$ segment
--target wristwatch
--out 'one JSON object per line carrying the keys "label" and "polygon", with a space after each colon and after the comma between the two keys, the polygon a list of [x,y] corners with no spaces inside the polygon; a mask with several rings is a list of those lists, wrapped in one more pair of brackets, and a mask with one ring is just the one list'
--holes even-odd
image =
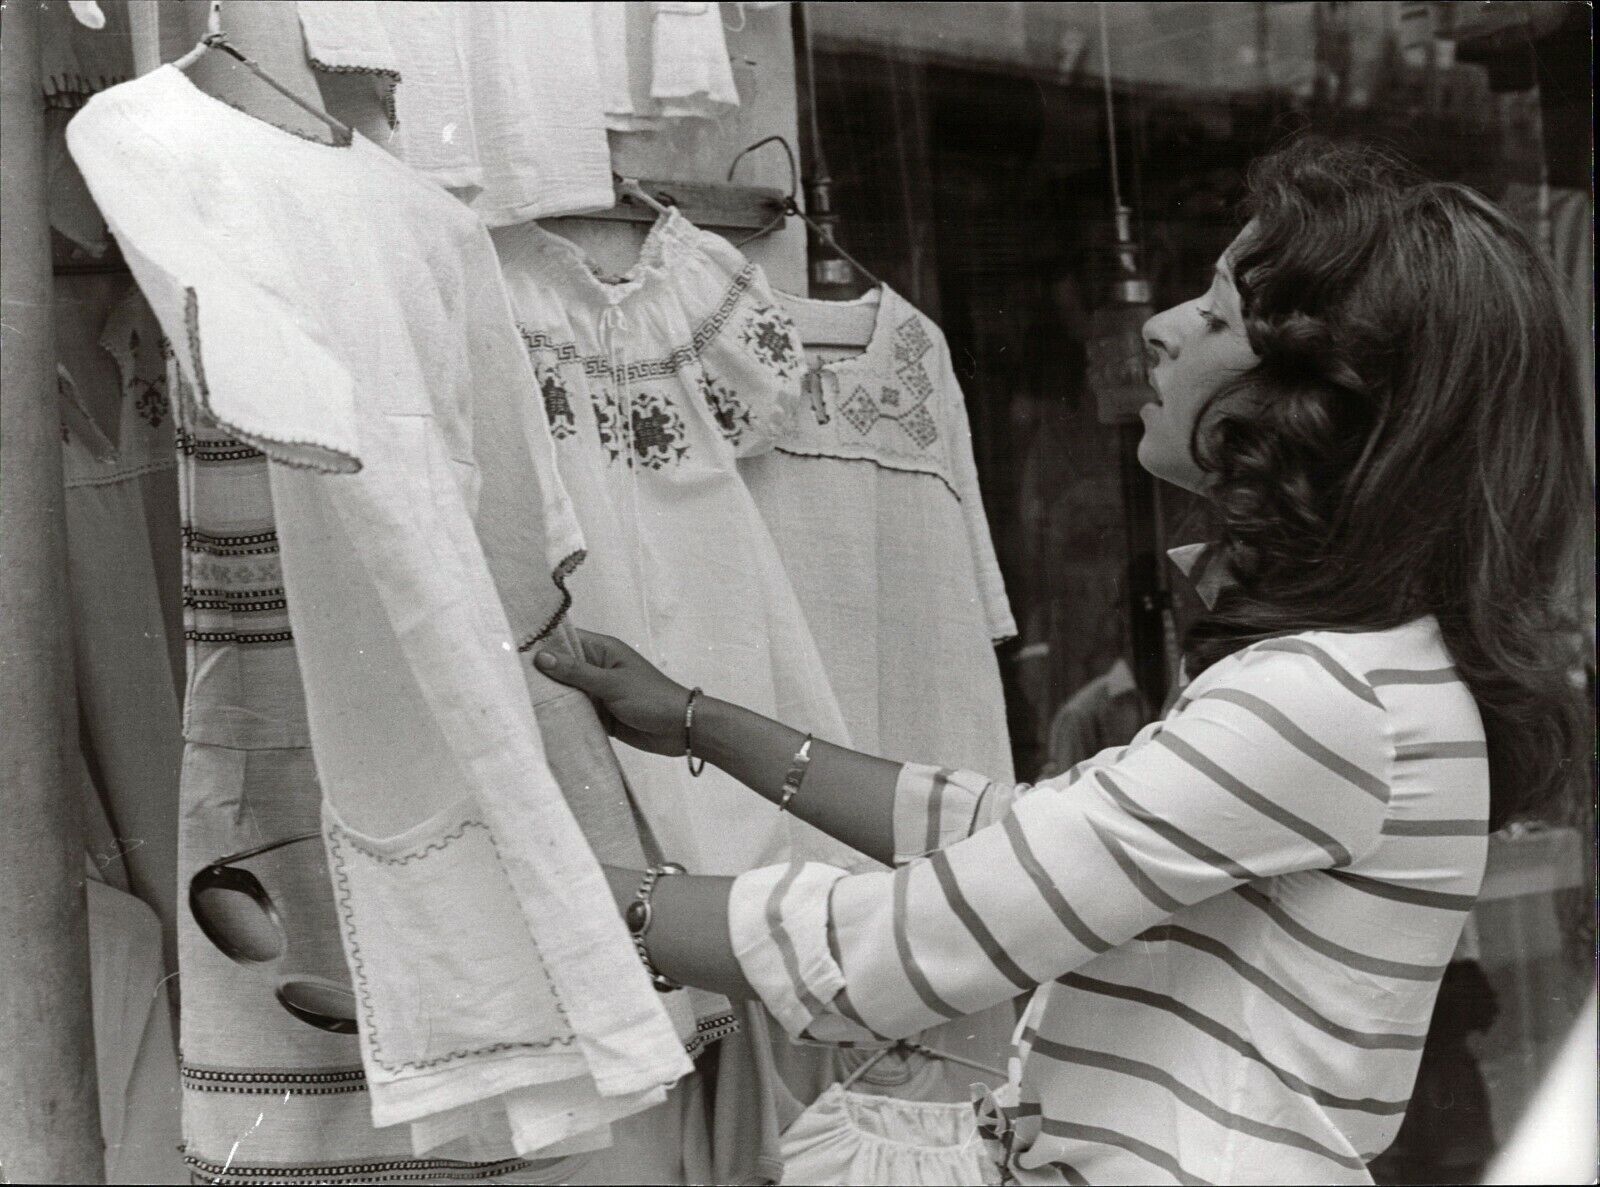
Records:
{"label": "wristwatch", "polygon": [[680,984],[658,972],[651,957],[644,938],[653,920],[652,896],[657,881],[663,877],[688,873],[686,868],[678,863],[668,862],[647,868],[635,897],[624,910],[624,919],[641,960],[650,978],[652,986],[659,992],[666,993],[682,988]]}

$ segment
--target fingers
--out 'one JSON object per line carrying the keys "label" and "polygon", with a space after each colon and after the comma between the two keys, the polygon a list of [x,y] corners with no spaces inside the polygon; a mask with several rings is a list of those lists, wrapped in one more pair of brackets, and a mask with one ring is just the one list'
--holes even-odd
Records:
{"label": "fingers", "polygon": [[535,652],[534,662],[539,671],[555,681],[578,689],[593,696],[600,696],[608,683],[609,671],[587,659],[548,649]]}
{"label": "fingers", "polygon": [[622,641],[608,635],[577,628],[577,633],[581,650],[584,658],[588,663],[601,668],[612,668],[620,666],[629,658],[637,654]]}

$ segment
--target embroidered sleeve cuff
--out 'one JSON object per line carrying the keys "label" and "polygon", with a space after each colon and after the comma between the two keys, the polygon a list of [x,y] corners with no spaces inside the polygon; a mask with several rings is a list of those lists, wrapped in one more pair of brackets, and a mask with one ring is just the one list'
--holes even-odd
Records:
{"label": "embroidered sleeve cuff", "polygon": [[729,923],[733,949],[745,976],[766,1006],[792,1036],[801,1037],[820,1016],[832,1013],[830,1004],[844,985],[843,974],[830,952],[827,935],[829,890],[846,872],[817,862],[760,868],[738,876],[729,897]]}
{"label": "embroidered sleeve cuff", "polygon": [[977,821],[977,811],[991,781],[973,773],[917,764],[906,764],[902,769],[896,789],[893,826],[896,864],[901,864],[945,847],[970,835]]}

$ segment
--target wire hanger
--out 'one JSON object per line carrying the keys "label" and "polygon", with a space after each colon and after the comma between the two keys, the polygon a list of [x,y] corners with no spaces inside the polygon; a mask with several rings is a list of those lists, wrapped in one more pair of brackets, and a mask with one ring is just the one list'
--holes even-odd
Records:
{"label": "wire hanger", "polygon": [[221,0],[211,0],[207,20],[207,33],[193,49],[172,63],[177,69],[185,72],[210,49],[219,49],[238,61],[255,76],[306,112],[327,125],[341,142],[348,143],[354,138],[351,128],[324,111],[312,105],[273,78],[248,57],[229,42],[221,27]]}
{"label": "wire hanger", "polygon": [[882,1049],[848,1075],[841,1083],[841,1088],[847,1090],[858,1081],[872,1068],[891,1054],[903,1055],[913,1053],[930,1058],[964,1066],[987,1075],[1003,1079],[1008,1075],[1005,1071],[952,1053],[942,1051],[911,1040],[900,1040],[890,1047]]}
{"label": "wire hanger", "polygon": [[790,183],[779,214],[769,223],[735,244],[739,248],[774,231],[790,217],[798,217],[817,233],[818,237],[836,251],[864,278],[880,289],[888,286],[842,246],[828,229],[811,219],[797,203],[799,176],[795,153],[787,138],[780,134],[773,134],[755,142],[736,155],[729,167],[726,180],[731,182],[740,162],[751,153],[772,143],[780,144],[784,149],[788,163]]}

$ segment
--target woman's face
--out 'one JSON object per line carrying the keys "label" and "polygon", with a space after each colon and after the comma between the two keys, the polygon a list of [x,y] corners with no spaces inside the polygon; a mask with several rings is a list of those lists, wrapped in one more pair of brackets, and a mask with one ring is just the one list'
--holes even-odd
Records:
{"label": "woman's face", "polygon": [[1153,475],[1188,490],[1200,492],[1204,475],[1191,453],[1194,423],[1209,398],[1221,387],[1258,362],[1245,334],[1238,295],[1228,262],[1250,229],[1246,227],[1218,260],[1210,288],[1200,296],[1153,316],[1142,329],[1149,356],[1149,380],[1156,397],[1140,409],[1144,432],[1137,451],[1140,464]]}

